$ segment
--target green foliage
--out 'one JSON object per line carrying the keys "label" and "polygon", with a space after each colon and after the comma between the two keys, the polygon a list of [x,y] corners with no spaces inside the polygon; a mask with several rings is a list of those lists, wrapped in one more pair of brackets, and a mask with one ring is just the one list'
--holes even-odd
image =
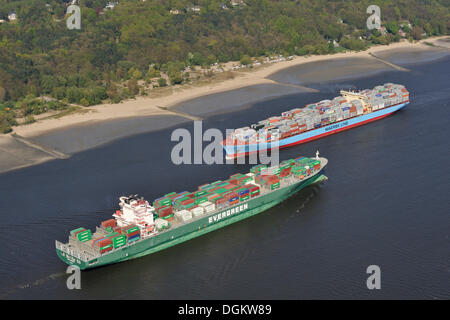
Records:
{"label": "green foliage", "polygon": [[139,92],[139,87],[136,80],[134,79],[129,79],[127,83],[127,89],[129,90],[129,94],[133,96],[137,95]]}
{"label": "green foliage", "polygon": [[138,69],[134,69],[134,67],[131,67],[129,71],[128,72],[128,77],[135,80],[139,80],[142,79],[142,74]]}
{"label": "green foliage", "polygon": [[166,79],[162,78],[160,78],[159,77],[158,82],[159,87],[163,87],[167,86],[167,82]]}
{"label": "green foliage", "polygon": [[358,51],[366,49],[366,45],[363,41],[355,39],[344,39],[342,40],[341,40],[340,44],[344,47],[351,50],[355,50]]}
{"label": "green foliage", "polygon": [[153,78],[160,77],[160,71],[155,69],[154,67],[149,67],[149,69],[147,73],[147,78],[149,79]]}
{"label": "green foliage", "polygon": [[81,104],[82,105],[86,107],[89,106],[89,101],[85,98],[81,98],[80,102]]}
{"label": "green foliage", "polygon": [[[246,6],[225,10],[220,9],[219,0],[199,0],[193,2],[201,6],[200,14],[186,13],[182,10],[193,3],[189,0],[154,0],[150,1],[122,0],[114,9],[98,14],[109,0],[91,0],[79,1],[82,11],[82,30],[67,30],[64,18],[66,7],[65,1],[49,0],[0,0],[0,19],[5,19],[9,11],[15,10],[19,18],[17,23],[5,23],[0,26],[0,101],[22,101],[29,93],[36,97],[44,95],[72,103],[94,105],[107,98],[118,101],[139,92],[139,88],[128,81],[161,77],[161,72],[167,72],[171,83],[181,83],[183,79],[182,73],[186,66],[207,66],[217,62],[237,61],[242,59],[241,63],[251,64],[250,57],[278,54],[324,54],[339,50],[328,44],[328,40],[336,40],[342,47],[354,50],[361,50],[371,43],[386,43],[396,40],[399,26],[404,19],[415,25],[413,30],[402,29],[415,39],[420,39],[424,30],[429,35],[440,35],[448,33],[449,6],[445,0],[380,0],[375,3],[381,7],[382,21],[391,35],[385,36],[371,34],[366,30],[367,8],[370,1],[344,0],[327,1],[323,0],[246,0]],[[124,89],[111,89],[110,82],[128,83]],[[357,40],[362,31],[367,32],[369,41]],[[182,13],[174,16],[168,12],[173,8],[179,9]],[[51,11],[45,8],[46,3],[51,4]]]}
{"label": "green foliage", "polygon": [[386,24],[386,30],[391,33],[395,35],[398,34],[399,28],[398,24],[395,22],[390,22]]}
{"label": "green foliage", "polygon": [[0,133],[8,133],[12,131],[12,126],[18,125],[17,124],[17,122],[15,121],[13,113],[10,112],[0,111]]}
{"label": "green foliage", "polygon": [[424,32],[422,28],[418,26],[414,26],[411,31],[411,36],[412,36],[414,40],[418,40],[422,39],[422,35],[423,33]]}
{"label": "green foliage", "polygon": [[26,117],[24,121],[24,124],[30,124],[36,122],[35,118],[31,115],[30,115]]}
{"label": "green foliage", "polygon": [[246,55],[245,55],[240,59],[240,63],[243,65],[250,65],[252,64],[252,60],[250,56]]}
{"label": "green foliage", "polygon": [[174,72],[169,74],[170,82],[173,85],[177,84],[181,84],[183,82],[183,78],[181,72]]}

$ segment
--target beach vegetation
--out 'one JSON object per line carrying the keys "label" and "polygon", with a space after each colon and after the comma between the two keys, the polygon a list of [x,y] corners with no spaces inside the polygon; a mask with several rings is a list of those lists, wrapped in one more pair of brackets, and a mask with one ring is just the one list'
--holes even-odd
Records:
{"label": "beach vegetation", "polygon": [[0,133],[4,133],[3,134],[11,132],[13,126],[18,125],[17,121],[16,121],[13,113],[2,110],[0,110]]}
{"label": "beach vegetation", "polygon": [[36,122],[35,118],[31,115],[27,115],[29,116],[25,117],[23,124],[31,124]]}
{"label": "beach vegetation", "polygon": [[243,65],[247,66],[252,64],[252,60],[250,56],[249,55],[245,55],[240,59],[240,63]]}
{"label": "beach vegetation", "polygon": [[161,77],[161,78],[158,79],[158,85],[159,87],[163,87],[167,86],[167,82],[166,79]]}
{"label": "beach vegetation", "polygon": [[[102,103],[105,99],[115,102],[134,96],[141,91],[137,81],[144,80],[148,85],[157,79],[159,87],[182,84],[197,79],[201,81],[210,74],[203,71],[215,70],[215,64],[236,61],[248,66],[259,57],[320,54],[334,53],[343,50],[363,50],[372,44],[386,44],[399,40],[398,33],[401,28],[411,39],[420,40],[424,35],[448,35],[450,9],[445,0],[378,1],[381,11],[381,19],[388,33],[384,36],[366,28],[368,1],[344,0],[329,1],[303,0],[299,1],[285,0],[272,1],[264,0],[246,0],[246,5],[236,10],[222,10],[218,0],[199,0],[194,3],[202,8],[198,14],[186,13],[183,9],[193,4],[191,0],[154,0],[150,1],[122,0],[111,10],[102,10],[109,0],[92,0],[80,1],[82,24],[81,30],[68,30],[64,19],[67,1],[49,0],[0,0],[0,19],[5,19],[9,11],[15,11],[21,19],[16,23],[2,23],[0,29],[0,102],[20,102],[27,99],[22,110],[28,110],[32,104],[33,113],[43,109],[30,102],[36,98],[44,96],[62,102],[89,106]],[[169,14],[172,8],[179,8],[180,14]],[[192,72],[194,66],[201,70],[197,73]],[[45,9],[48,2],[53,10]],[[330,41],[341,46],[330,45]]]}

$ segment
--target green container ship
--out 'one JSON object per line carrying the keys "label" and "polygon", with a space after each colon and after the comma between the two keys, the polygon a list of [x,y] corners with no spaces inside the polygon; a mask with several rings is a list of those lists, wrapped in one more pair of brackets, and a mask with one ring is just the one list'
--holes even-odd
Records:
{"label": "green container ship", "polygon": [[77,266],[82,270],[93,268],[137,258],[162,250],[255,215],[275,206],[307,186],[325,181],[327,177],[323,174],[328,161],[317,153],[315,158],[302,157],[285,161],[278,166],[268,167],[261,165],[253,167],[248,174],[233,175],[227,180],[200,186],[198,190],[193,192],[171,193],[150,203],[142,198],[136,196],[120,197],[120,210],[113,214],[113,219],[103,221],[94,233],[83,228],[71,230],[67,244],[56,241],[56,252],[59,258],[68,265]]}

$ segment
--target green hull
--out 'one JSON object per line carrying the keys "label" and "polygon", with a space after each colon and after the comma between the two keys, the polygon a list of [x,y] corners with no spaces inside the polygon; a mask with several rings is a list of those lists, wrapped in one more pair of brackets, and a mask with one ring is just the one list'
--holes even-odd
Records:
{"label": "green hull", "polygon": [[58,249],[56,251],[59,258],[66,263],[70,265],[76,265],[82,270],[88,269],[128,260],[144,256],[170,247],[247,218],[262,212],[278,204],[309,185],[326,180],[326,177],[322,173],[318,173],[309,179],[275,191],[260,197],[256,197],[245,202],[222,210],[210,216],[205,217],[188,224],[172,229],[170,229],[155,236],[148,238],[101,256],[92,260],[85,262]]}

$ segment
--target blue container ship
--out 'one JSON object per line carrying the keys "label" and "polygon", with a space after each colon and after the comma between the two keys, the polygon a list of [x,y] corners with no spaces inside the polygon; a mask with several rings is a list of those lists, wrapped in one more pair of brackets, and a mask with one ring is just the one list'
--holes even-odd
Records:
{"label": "blue container ship", "polygon": [[356,92],[340,90],[341,96],[307,105],[303,108],[297,108],[284,112],[279,116],[275,116],[247,127],[237,129],[222,142],[227,158],[235,158],[266,150],[277,148],[284,148],[321,138],[345,130],[384,118],[405,107],[410,102],[408,90],[404,86],[397,84],[387,83],[381,86]]}

